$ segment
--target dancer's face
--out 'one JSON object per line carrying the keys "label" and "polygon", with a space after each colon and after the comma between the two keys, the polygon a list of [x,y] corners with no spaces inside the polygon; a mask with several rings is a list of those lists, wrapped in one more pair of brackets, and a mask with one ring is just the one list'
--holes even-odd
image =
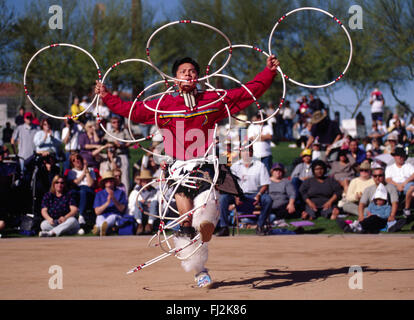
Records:
{"label": "dancer's face", "polygon": [[191,92],[196,86],[196,82],[195,82],[198,77],[198,74],[195,67],[190,63],[182,63],[178,68],[176,74],[176,79],[191,81],[191,82],[180,81],[176,81],[176,83],[179,87],[181,91],[187,92]]}

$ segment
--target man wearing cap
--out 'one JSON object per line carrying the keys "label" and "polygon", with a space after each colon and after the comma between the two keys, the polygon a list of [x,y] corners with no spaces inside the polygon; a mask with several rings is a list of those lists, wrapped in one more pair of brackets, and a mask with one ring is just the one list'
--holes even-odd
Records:
{"label": "man wearing cap", "polygon": [[392,155],[394,157],[395,163],[387,166],[385,172],[385,176],[387,183],[394,185],[397,189],[400,195],[405,195],[405,207],[403,212],[405,216],[410,216],[410,209],[411,205],[412,195],[414,191],[414,166],[406,161],[407,155],[404,149],[405,148],[397,147]]}
{"label": "man wearing cap", "polygon": [[120,189],[116,187],[115,177],[112,171],[106,171],[102,177],[100,184],[102,190],[96,194],[93,207],[97,216],[95,225],[92,231],[94,235],[106,236],[107,230],[112,228],[125,212],[128,205],[126,194]]}
{"label": "man wearing cap", "polygon": [[296,165],[291,174],[291,180],[294,187],[297,195],[298,195],[298,198],[300,198],[299,188],[303,181],[313,176],[312,169],[311,170],[312,156],[312,150],[310,149],[304,149],[300,154],[302,162],[297,165]]}
{"label": "man wearing cap", "polygon": [[275,163],[271,169],[271,173],[269,189],[269,194],[273,201],[272,204],[272,213],[276,215],[276,219],[283,219],[288,217],[296,212],[295,204],[296,194],[295,189],[291,182],[287,179],[284,179],[285,167],[280,163]]}
{"label": "man wearing cap", "polygon": [[388,201],[391,205],[391,213],[389,217],[388,216],[388,221],[394,221],[397,212],[398,206],[398,194],[397,190],[395,186],[386,182],[385,177],[385,172],[384,168],[376,164],[374,164],[372,168],[372,177],[375,184],[365,188],[360,199],[358,209],[358,221],[363,221],[366,216],[366,209],[371,201],[379,184],[383,184],[387,192],[387,197]]}
{"label": "man wearing cap", "polygon": [[312,115],[311,121],[312,125],[311,132],[306,145],[306,149],[310,148],[315,139],[318,137],[318,140],[322,147],[322,151],[326,150],[328,154],[329,153],[331,145],[340,140],[342,136],[342,133],[337,122],[331,120],[325,112],[317,111]]}
{"label": "man wearing cap", "polygon": [[342,208],[345,213],[354,215],[358,216],[358,210],[359,202],[365,189],[370,186],[375,185],[375,181],[371,176],[371,166],[369,161],[364,161],[360,166],[360,176],[355,178],[350,181],[343,204]]}
{"label": "man wearing cap", "polygon": [[36,126],[32,124],[33,116],[31,112],[26,112],[24,115],[24,124],[20,125],[14,130],[12,138],[11,143],[15,151],[15,145],[18,140],[18,154],[21,167],[21,170],[24,171],[24,161],[33,155],[35,150],[34,137],[39,130]]}

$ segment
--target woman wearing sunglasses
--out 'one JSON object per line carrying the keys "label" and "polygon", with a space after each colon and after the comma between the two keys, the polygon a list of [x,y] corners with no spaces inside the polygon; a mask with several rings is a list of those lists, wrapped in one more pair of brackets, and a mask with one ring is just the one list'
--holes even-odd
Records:
{"label": "woman wearing sunglasses", "polygon": [[65,235],[76,234],[80,228],[79,224],[75,216],[78,211],[75,200],[66,188],[66,182],[64,176],[60,175],[56,175],[53,179],[50,191],[44,195],[42,202],[42,207],[41,212],[42,216],[45,220],[41,222],[41,230],[39,233],[39,237],[51,237]]}

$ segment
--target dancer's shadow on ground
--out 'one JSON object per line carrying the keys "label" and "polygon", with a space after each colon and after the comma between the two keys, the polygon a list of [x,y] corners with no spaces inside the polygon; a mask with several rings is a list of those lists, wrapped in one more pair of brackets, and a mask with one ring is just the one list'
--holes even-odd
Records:
{"label": "dancer's shadow on ground", "polygon": [[[214,283],[212,290],[213,289],[237,286],[247,286],[253,289],[266,290],[290,286],[303,284],[315,281],[324,281],[329,278],[337,275],[350,276],[353,274],[349,274],[349,267],[341,267],[343,268],[316,270],[287,270],[271,269],[265,270],[265,274],[262,276],[258,276],[250,278],[238,280],[222,281]],[[414,271],[414,268],[402,269],[383,269],[371,268],[364,266],[361,267],[364,273],[369,272],[373,273],[384,272]]]}

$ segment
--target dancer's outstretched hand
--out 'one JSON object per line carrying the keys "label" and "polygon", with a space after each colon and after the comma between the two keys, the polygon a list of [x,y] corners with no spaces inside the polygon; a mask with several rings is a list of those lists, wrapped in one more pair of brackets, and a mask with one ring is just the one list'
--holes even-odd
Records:
{"label": "dancer's outstretched hand", "polygon": [[281,64],[280,63],[273,54],[267,58],[266,66],[273,72],[275,72],[277,71],[277,67]]}
{"label": "dancer's outstretched hand", "polygon": [[99,96],[102,98],[104,98],[108,93],[108,92],[104,84],[101,82],[97,80],[96,79],[95,94],[101,95]]}

